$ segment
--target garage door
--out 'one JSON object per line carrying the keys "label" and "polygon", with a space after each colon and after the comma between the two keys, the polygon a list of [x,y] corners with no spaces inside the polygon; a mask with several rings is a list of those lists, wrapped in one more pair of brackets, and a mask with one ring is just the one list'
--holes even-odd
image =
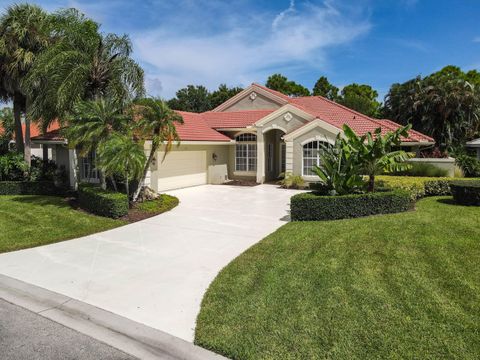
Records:
{"label": "garage door", "polygon": [[[162,191],[198,185],[202,185],[207,183],[206,151],[171,151],[166,157],[164,161],[158,164],[158,192]],[[159,162],[162,158],[159,153]]]}

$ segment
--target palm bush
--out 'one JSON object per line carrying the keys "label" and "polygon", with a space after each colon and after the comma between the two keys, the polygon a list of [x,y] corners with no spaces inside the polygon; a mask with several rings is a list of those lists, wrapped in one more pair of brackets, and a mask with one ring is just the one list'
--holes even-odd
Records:
{"label": "palm bush", "polygon": [[281,187],[289,189],[300,189],[304,187],[305,183],[304,179],[299,175],[295,175],[292,173],[282,173],[280,174],[281,180],[278,182]]}
{"label": "palm bush", "polygon": [[320,178],[320,182],[326,188],[330,195],[343,195],[361,191],[365,184],[361,175],[356,152],[351,151],[349,143],[339,135],[332,146],[331,144],[326,145],[321,142],[320,159],[320,165],[313,168],[313,172]]}

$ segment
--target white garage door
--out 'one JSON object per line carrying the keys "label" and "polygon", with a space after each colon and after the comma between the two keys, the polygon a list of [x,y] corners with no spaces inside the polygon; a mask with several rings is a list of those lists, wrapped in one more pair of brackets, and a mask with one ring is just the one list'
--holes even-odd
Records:
{"label": "white garage door", "polygon": [[[158,192],[162,191],[198,185],[207,184],[207,178],[206,151],[170,151],[167,155],[164,161],[158,164]],[[162,159],[161,155],[159,154],[158,162]]]}

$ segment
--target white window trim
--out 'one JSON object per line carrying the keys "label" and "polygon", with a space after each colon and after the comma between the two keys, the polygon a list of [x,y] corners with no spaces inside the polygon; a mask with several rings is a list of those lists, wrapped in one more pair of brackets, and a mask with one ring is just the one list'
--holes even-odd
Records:
{"label": "white window trim", "polygon": [[[317,176],[314,174],[305,174],[305,166],[304,162],[305,160],[304,149],[305,151],[304,146],[308,144],[313,142],[317,142],[318,145],[316,149],[317,153],[316,154],[316,164],[313,164],[318,166],[320,162],[319,147],[320,143],[324,142],[327,143],[327,141],[312,139],[313,140],[303,142],[301,145],[302,149],[302,158],[301,167],[302,171],[301,172],[301,176],[306,178],[309,179],[314,178]],[[313,157],[308,158],[313,160]]]}
{"label": "white window trim", "polygon": [[[258,145],[256,140],[246,141],[238,141],[237,138],[242,135],[253,135],[257,140],[257,135],[253,133],[246,132],[235,135],[235,152],[234,156],[235,160],[234,175],[241,175],[245,176],[256,175],[258,166],[257,151]],[[247,145],[247,149],[246,151],[247,155],[246,160],[246,170],[237,170],[237,145]],[[249,170],[249,145],[255,145],[255,152],[254,150],[255,158],[255,170]]]}

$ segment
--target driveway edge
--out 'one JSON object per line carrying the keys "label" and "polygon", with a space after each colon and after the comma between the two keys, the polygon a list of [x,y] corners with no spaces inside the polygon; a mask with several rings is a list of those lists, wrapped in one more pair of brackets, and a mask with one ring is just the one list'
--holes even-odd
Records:
{"label": "driveway edge", "polygon": [[221,360],[226,358],[162,331],[155,329],[107,311],[74,299],[22,281],[0,274],[0,298],[91,337],[131,355],[143,359]]}

